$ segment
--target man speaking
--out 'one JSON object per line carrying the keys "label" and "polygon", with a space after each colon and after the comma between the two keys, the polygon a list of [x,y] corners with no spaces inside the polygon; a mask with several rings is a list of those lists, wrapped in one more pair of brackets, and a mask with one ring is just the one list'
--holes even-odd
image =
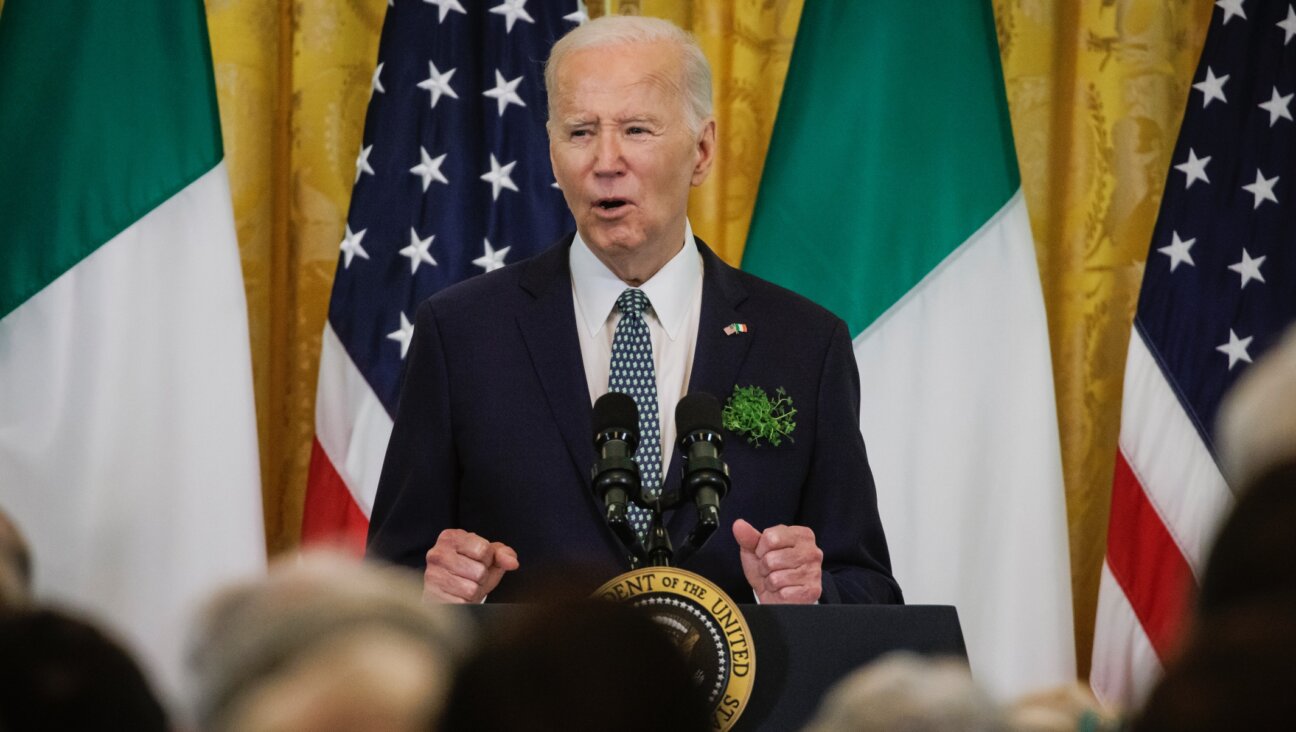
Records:
{"label": "man speaking", "polygon": [[[638,405],[640,441],[636,456],[645,488],[672,493],[682,480],[672,412],[679,398],[700,391],[760,412],[759,390],[782,403],[785,438],[768,440],[755,433],[726,434],[726,454],[734,485],[721,505],[721,529],[681,566],[713,581],[739,603],[901,602],[876,504],[875,489],[860,431],[858,375],[845,322],[805,299],[726,265],[693,235],[686,214],[689,189],[704,183],[714,160],[717,127],[711,113],[711,75],[704,55],[691,37],[665,20],[613,16],[590,21],[556,42],[545,70],[550,161],[578,229],[542,254],[443,290],[419,306],[400,402],[371,518],[368,554],[423,570],[425,598],[446,603],[524,600],[532,578],[563,573],[589,579],[589,589],[630,568],[627,551],[603,519],[603,506],[588,484],[596,454],[591,432],[592,402],[610,390],[630,392]],[[677,546],[692,528],[689,509],[666,512],[665,525]]]}

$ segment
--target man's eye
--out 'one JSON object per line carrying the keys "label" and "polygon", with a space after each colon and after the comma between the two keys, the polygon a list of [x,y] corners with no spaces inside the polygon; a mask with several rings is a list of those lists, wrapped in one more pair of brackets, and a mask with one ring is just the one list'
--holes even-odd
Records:
{"label": "man's eye", "polygon": [[581,129],[582,130],[575,130],[571,131],[570,136],[573,138],[580,138],[589,136],[589,131]]}
{"label": "man's eye", "polygon": [[628,128],[628,134],[635,135],[645,134],[648,132],[647,128],[635,126]]}

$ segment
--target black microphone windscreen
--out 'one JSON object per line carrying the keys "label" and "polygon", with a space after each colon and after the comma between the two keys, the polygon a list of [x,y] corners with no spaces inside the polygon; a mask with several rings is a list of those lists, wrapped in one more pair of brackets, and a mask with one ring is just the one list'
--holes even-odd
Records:
{"label": "black microphone windscreen", "polygon": [[695,392],[687,395],[678,402],[675,412],[677,434],[682,438],[697,430],[705,430],[719,433],[722,425],[722,412],[720,404],[714,396],[703,392]]}
{"label": "black microphone windscreen", "polygon": [[596,435],[609,430],[626,431],[638,437],[638,413],[636,404],[630,396],[617,392],[608,392],[596,400],[593,409],[593,428]]}

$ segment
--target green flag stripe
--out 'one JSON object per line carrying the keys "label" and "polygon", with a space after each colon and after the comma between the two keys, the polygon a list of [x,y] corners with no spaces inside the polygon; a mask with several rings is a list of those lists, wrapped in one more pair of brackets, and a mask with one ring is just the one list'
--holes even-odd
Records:
{"label": "green flag stripe", "polygon": [[856,335],[891,306],[1008,201],[1020,184],[999,60],[991,3],[987,0],[952,0],[938,3],[867,0],[818,0],[805,4],[743,262],[744,268],[807,295],[844,318]]}
{"label": "green flag stripe", "polygon": [[0,259],[0,319],[97,248],[216,165],[222,154],[204,8],[200,0],[118,0],[110,3],[79,0],[7,0],[0,23]]}

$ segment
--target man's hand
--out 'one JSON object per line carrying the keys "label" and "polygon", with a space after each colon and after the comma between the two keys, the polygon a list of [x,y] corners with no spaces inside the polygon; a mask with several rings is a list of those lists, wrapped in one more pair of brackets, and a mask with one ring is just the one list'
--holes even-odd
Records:
{"label": "man's hand", "polygon": [[745,577],[754,590],[757,600],[763,604],[814,604],[823,592],[821,583],[823,552],[816,544],[813,531],[809,527],[777,525],[760,532],[742,518],[733,523],[733,534],[740,548],[740,558]]}
{"label": "man's hand", "polygon": [[445,529],[439,536],[435,545],[427,552],[423,586],[423,599],[428,602],[453,603],[479,603],[498,585],[504,573],[518,568],[519,564],[516,551],[501,542],[489,542],[476,534],[459,529]]}

